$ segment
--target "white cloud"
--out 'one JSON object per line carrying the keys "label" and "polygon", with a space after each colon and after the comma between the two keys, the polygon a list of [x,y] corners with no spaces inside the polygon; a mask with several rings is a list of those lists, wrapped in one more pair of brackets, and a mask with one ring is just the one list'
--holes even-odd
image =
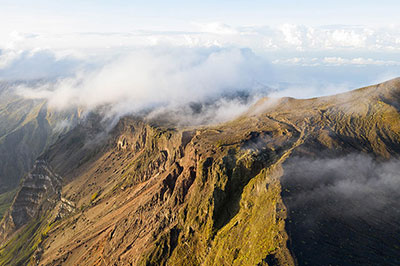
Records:
{"label": "white cloud", "polygon": [[322,60],[325,64],[338,66],[345,65],[350,65],[365,66],[369,65],[384,66],[400,66],[400,61],[384,60],[377,60],[370,58],[361,58],[363,57],[354,58],[348,59],[350,58],[334,57],[326,57]]}
{"label": "white cloud", "polygon": [[5,50],[0,50],[0,69],[3,69],[10,65],[13,61],[17,59],[23,51]]}
{"label": "white cloud", "polygon": [[336,57],[325,57],[321,58],[313,57],[309,58],[305,57],[296,57],[285,59],[278,59],[273,61],[272,63],[277,64],[291,65],[308,66],[344,66],[348,65],[359,66],[400,66],[400,61],[390,60],[381,60],[361,57],[353,58]]}
{"label": "white cloud", "polygon": [[112,53],[109,51],[128,49],[135,47],[146,47],[163,45],[193,47],[208,47],[212,46],[227,47],[246,47],[258,52],[266,52],[274,50],[289,51],[313,51],[358,50],[384,52],[400,51],[400,28],[394,27],[388,27],[374,28],[358,26],[310,26],[291,24],[285,24],[278,26],[242,26],[235,27],[219,22],[209,23],[190,23],[192,28],[187,31],[150,31],[138,30],[126,32],[100,32],[51,34],[47,33],[30,33],[12,32],[8,35],[1,35],[0,40],[0,49],[16,51],[22,50],[45,49],[51,50],[57,55],[72,54],[77,57],[83,57],[99,55],[99,53]]}
{"label": "white cloud", "polygon": [[214,22],[210,23],[193,23],[200,31],[201,32],[216,34],[221,34],[226,35],[233,34],[237,34],[240,32],[239,31],[232,27],[226,24],[219,22]]}
{"label": "white cloud", "polygon": [[331,40],[330,46],[335,47],[335,46],[344,47],[354,47],[363,48],[366,46],[366,42],[369,33],[364,31],[362,32],[357,32],[354,30],[339,29],[341,30],[335,30],[332,32],[327,33],[331,36]]}
{"label": "white cloud", "polygon": [[[35,87],[22,87],[18,89],[19,94],[29,98],[46,98],[50,106],[57,109],[64,109],[72,107],[82,107],[87,110],[93,109],[103,106],[110,106],[110,115],[122,115],[137,112],[150,107],[159,106],[167,106],[169,110],[194,101],[206,101],[211,98],[220,96],[226,92],[232,92],[238,90],[250,91],[259,87],[256,82],[262,69],[257,57],[247,50],[235,49],[207,49],[160,48],[156,49],[141,49],[121,56],[99,69],[79,73],[75,76],[59,80],[55,83],[49,83]],[[232,112],[236,115],[241,106],[235,102],[221,102],[218,107],[228,111],[219,113],[219,117],[213,117],[214,120],[220,120],[224,117],[229,117]],[[229,107],[233,108],[231,113]]]}
{"label": "white cloud", "polygon": [[300,50],[303,48],[304,43],[307,39],[305,36],[307,30],[303,27],[297,25],[289,24],[284,24],[280,29],[280,30],[284,36],[286,43],[290,45],[295,47]]}
{"label": "white cloud", "polygon": [[[342,26],[314,27],[291,24],[285,24],[278,28],[278,31],[274,30],[272,35],[275,35],[271,39],[276,44],[286,49],[290,48],[305,51],[311,51],[316,49],[322,51],[326,50],[345,49],[360,49],[372,51],[382,50],[391,51],[400,49],[396,44],[400,34],[400,30],[391,27],[381,28],[371,28],[359,26]],[[279,38],[279,34],[283,36],[283,38]]]}
{"label": "white cloud", "polygon": [[[105,33],[66,33],[60,34],[12,32],[8,35],[0,36],[0,78],[24,78],[22,74],[26,74],[26,78],[45,78],[46,73],[56,76],[61,74],[63,67],[70,75],[74,68],[101,66],[117,57],[138,49],[164,46],[196,49],[214,47],[226,48],[230,47],[243,48],[248,48],[260,55],[265,55],[276,64],[307,66],[317,67],[323,65],[339,66],[343,65],[364,66],[398,66],[399,56],[396,56],[400,50],[400,29],[396,27],[372,28],[357,26],[335,26],[315,27],[292,24],[285,24],[276,27],[266,26],[249,26],[235,27],[218,22],[212,23],[192,23],[192,30],[186,31],[140,31]],[[349,57],[349,53],[358,53],[354,56]],[[287,54],[294,56],[287,59]],[[374,58],[369,55],[375,53]],[[36,66],[33,60],[37,60]]]}
{"label": "white cloud", "polygon": [[[286,24],[274,27],[270,26],[242,26],[235,27],[219,23],[192,23],[192,30],[184,31],[140,31],[104,33],[99,32],[50,34],[46,33],[22,33],[14,32],[4,38],[0,38],[0,79],[53,79],[53,82],[38,88],[21,88],[19,92],[28,97],[40,97],[48,99],[51,105],[60,109],[72,106],[82,106],[89,109],[108,104],[113,106],[112,112],[117,114],[132,112],[148,106],[161,105],[182,104],[220,94],[225,90],[250,89],[255,86],[256,81],[276,88],[281,91],[276,96],[292,96],[303,98],[329,94],[353,88],[360,84],[367,85],[372,75],[381,76],[397,76],[400,65],[399,49],[400,31],[397,27],[373,28],[338,25],[334,26],[316,27],[292,24]],[[241,110],[241,105],[230,102],[218,106],[237,106],[236,110]],[[385,71],[379,73],[375,71],[377,66],[384,67]],[[333,68],[339,69],[344,66],[349,67],[344,71],[332,71]],[[361,73],[359,69],[371,69]],[[323,69],[330,66],[328,73]],[[268,67],[270,61],[274,64]]]}

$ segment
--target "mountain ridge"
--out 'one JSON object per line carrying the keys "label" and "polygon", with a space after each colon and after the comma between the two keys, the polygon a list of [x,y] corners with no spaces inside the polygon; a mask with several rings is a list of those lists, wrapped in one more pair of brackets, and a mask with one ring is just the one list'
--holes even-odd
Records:
{"label": "mountain ridge", "polygon": [[[330,236],[332,223],[321,220],[322,229],[309,228],[302,214],[311,214],[305,205],[298,205],[299,197],[332,180],[313,172],[317,181],[308,186],[298,182],[306,172],[303,161],[327,160],[322,171],[339,180],[352,181],[343,173],[330,168],[331,160],[342,163],[341,158],[362,153],[375,163],[397,160],[400,154],[400,126],[399,103],[400,79],[395,79],[384,83],[333,96],[300,100],[288,98],[259,100],[244,116],[220,125],[197,128],[167,128],[132,117],[123,117],[110,134],[94,142],[89,141],[104,130],[98,118],[92,117],[60,139],[41,156],[63,180],[59,199],[29,220],[0,248],[0,265],[7,264],[10,254],[34,265],[229,265],[306,265],[321,260],[325,263],[350,263],[363,266],[365,259],[383,261],[388,265],[396,265],[399,260],[391,255],[396,253],[399,240],[391,239],[384,248],[377,242],[368,242],[368,246],[358,243],[360,250],[367,250],[371,254],[366,258],[342,256],[335,250],[343,245],[342,253],[347,254],[355,243],[339,236],[350,245],[335,242],[334,238],[324,240],[322,232]],[[395,221],[398,217],[393,213],[382,218],[385,222],[381,228],[367,221],[372,231],[352,231],[356,239],[363,239],[366,234],[379,240],[379,233],[396,232],[400,227]],[[350,218],[339,215],[333,228],[340,231],[348,225],[358,226],[373,216],[361,216],[361,222],[350,213]],[[314,231],[309,244],[302,244],[298,228]],[[339,203],[346,202],[338,191],[329,192]],[[327,209],[336,210],[328,204],[315,207],[323,215]],[[313,250],[318,250],[318,245],[327,249],[325,253],[317,256]],[[28,255],[10,247],[32,250]],[[393,186],[397,188],[399,176],[393,175]],[[377,187],[379,192],[387,194],[386,188]],[[350,203],[358,206],[358,200],[350,198]],[[301,165],[301,171],[291,171]],[[380,254],[389,254],[384,259]]]}

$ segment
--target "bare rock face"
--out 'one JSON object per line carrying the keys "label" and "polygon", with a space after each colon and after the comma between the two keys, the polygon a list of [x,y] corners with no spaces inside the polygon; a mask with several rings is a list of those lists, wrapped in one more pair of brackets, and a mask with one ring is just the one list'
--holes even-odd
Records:
{"label": "bare rock face", "polygon": [[40,215],[41,215],[52,206],[60,199],[61,181],[62,181],[61,177],[54,173],[50,166],[43,160],[37,160],[34,165],[32,170],[23,180],[14,200],[11,208],[5,218],[1,228],[0,235],[4,239],[14,231],[17,230],[30,221]]}

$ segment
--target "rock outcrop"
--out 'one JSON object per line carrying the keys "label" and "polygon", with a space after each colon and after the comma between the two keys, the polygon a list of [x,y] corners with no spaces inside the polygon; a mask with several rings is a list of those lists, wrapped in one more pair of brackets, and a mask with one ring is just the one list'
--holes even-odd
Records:
{"label": "rock outcrop", "polygon": [[62,180],[61,177],[54,173],[50,166],[43,160],[37,160],[34,165],[30,173],[23,179],[10,209],[6,214],[0,228],[0,236],[3,241],[10,235],[26,224],[44,214],[53,208],[60,199],[61,185]]}

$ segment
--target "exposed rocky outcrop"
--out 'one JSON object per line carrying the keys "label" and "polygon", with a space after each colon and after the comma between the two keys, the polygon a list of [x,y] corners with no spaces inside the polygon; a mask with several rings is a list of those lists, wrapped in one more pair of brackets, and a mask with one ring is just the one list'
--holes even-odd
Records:
{"label": "exposed rocky outcrop", "polygon": [[43,160],[37,160],[34,165],[30,173],[23,179],[20,187],[14,199],[12,206],[5,216],[0,229],[0,236],[3,241],[10,235],[33,219],[45,214],[49,210],[51,210],[60,199],[61,185],[62,180],[61,177],[54,173],[50,166]]}

